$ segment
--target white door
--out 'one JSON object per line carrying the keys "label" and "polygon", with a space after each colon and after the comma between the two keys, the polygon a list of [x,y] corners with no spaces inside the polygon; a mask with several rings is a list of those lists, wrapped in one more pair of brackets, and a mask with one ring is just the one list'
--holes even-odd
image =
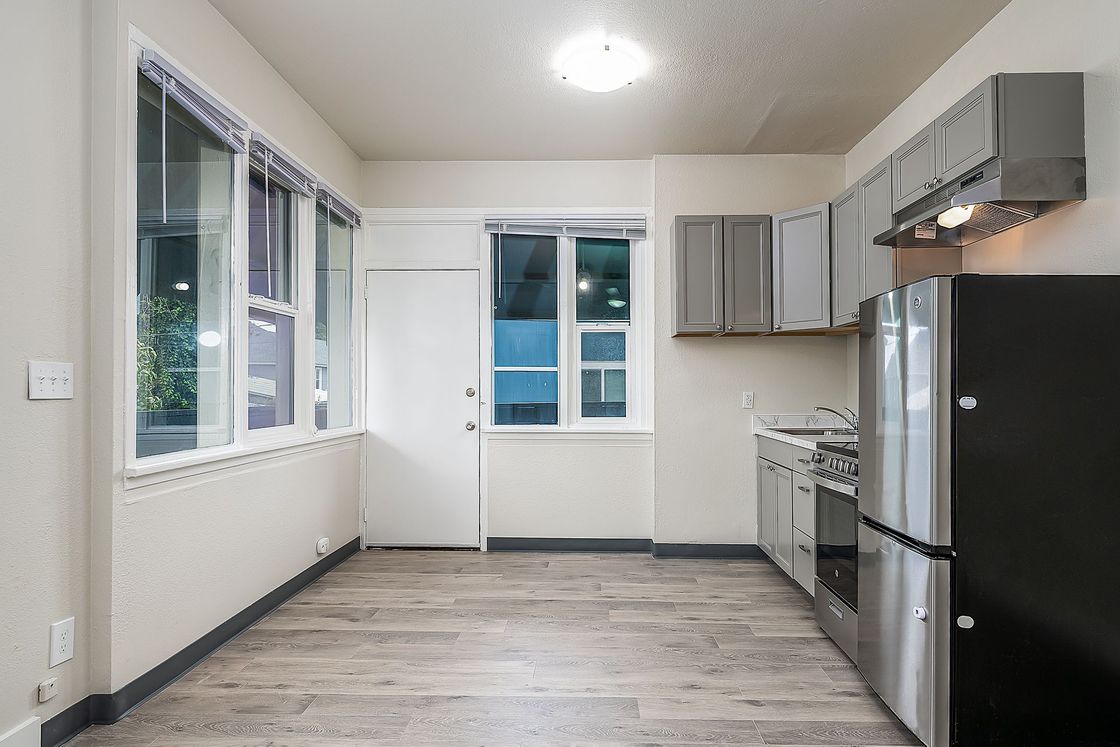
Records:
{"label": "white door", "polygon": [[477,270],[431,271],[376,270],[367,272],[367,458],[366,463],[367,545],[382,546],[476,547],[480,545],[479,328],[479,276]]}

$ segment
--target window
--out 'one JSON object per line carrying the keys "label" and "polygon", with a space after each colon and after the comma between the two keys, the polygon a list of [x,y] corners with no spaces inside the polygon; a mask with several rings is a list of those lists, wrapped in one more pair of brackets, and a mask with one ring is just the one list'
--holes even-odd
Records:
{"label": "window", "polygon": [[[353,426],[352,333],[354,228],[361,225],[357,209],[154,52],[132,46],[137,53],[136,246],[134,280],[135,337],[129,353],[136,396],[126,474],[134,476],[245,452],[245,447],[286,446],[312,437],[318,430]],[[207,454],[183,460],[182,453],[209,448]]]}
{"label": "window", "polygon": [[578,423],[628,423],[633,413],[628,366],[632,356],[631,240],[495,233],[492,240],[493,298],[493,425],[565,426]]}
{"label": "window", "polygon": [[231,443],[233,437],[231,379],[233,347],[230,339],[232,286],[231,253],[234,171],[234,151],[202,122],[142,74],[138,77],[137,126],[137,244],[135,316],[136,457],[145,457]]}
{"label": "window", "polygon": [[493,332],[494,362],[493,398],[494,425],[557,424],[559,415],[559,354],[558,243],[556,238],[497,234],[494,240],[494,309]]}
{"label": "window", "polygon": [[253,166],[249,175],[249,261],[248,280],[250,295],[288,304],[292,303],[293,258],[296,230],[295,194],[269,178],[266,168]]}
{"label": "window", "polygon": [[350,223],[323,202],[317,203],[315,253],[314,422],[317,429],[345,427],[352,424],[351,340],[353,231]]}

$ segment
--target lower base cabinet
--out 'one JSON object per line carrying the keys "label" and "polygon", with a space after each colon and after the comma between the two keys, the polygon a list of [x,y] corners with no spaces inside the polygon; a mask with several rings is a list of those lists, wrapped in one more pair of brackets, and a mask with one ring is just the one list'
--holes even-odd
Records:
{"label": "lower base cabinet", "polygon": [[768,440],[765,444],[760,437],[760,452],[767,455],[757,457],[757,481],[758,485],[757,518],[758,524],[757,543],[779,568],[796,581],[810,594],[814,594],[815,564],[815,495],[810,481],[805,477],[804,470],[810,462],[808,457],[813,452]]}

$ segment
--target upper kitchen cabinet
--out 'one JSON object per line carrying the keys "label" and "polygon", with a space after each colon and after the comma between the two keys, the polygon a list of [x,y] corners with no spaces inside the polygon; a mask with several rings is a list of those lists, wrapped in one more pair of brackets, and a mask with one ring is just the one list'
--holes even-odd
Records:
{"label": "upper kitchen cabinet", "polygon": [[830,280],[830,203],[821,204],[773,215],[773,330],[779,332],[824,328],[831,327]]}
{"label": "upper kitchen cabinet", "polygon": [[891,160],[889,156],[858,181],[856,187],[858,198],[859,226],[859,251],[860,297],[861,301],[891,290],[894,286],[893,247],[874,244],[875,236],[890,229],[892,224]]}
{"label": "upper kitchen cabinet", "polygon": [[677,216],[675,220],[675,233],[673,273],[674,298],[673,311],[673,335],[722,333],[724,324],[724,270],[723,266],[724,238],[722,216]]}
{"label": "upper kitchen cabinet", "polygon": [[858,185],[853,185],[831,202],[831,292],[833,324],[838,326],[854,322],[858,317],[858,305],[861,300],[860,225]]}
{"label": "upper kitchen cabinet", "polygon": [[932,187],[936,174],[936,162],[934,127],[932,123],[909,140],[891,155],[893,191],[893,212],[897,212],[927,194]]}
{"label": "upper kitchen cabinet", "polygon": [[673,316],[674,335],[758,334],[771,331],[770,215],[750,216],[676,216],[673,276],[674,295]]}
{"label": "upper kitchen cabinet", "polygon": [[770,270],[771,258],[770,215],[730,216],[724,218],[724,292],[726,333],[731,334],[769,332],[771,328],[771,285]]}
{"label": "upper kitchen cabinet", "polygon": [[935,186],[943,182],[950,182],[996,155],[996,132],[997,124],[995,116],[996,76],[991,76],[934,121],[933,127],[937,160]]}

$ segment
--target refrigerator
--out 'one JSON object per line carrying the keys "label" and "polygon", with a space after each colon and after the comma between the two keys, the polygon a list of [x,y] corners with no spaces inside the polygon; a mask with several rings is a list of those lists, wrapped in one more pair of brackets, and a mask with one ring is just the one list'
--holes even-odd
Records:
{"label": "refrigerator", "polygon": [[860,466],[858,548],[858,666],[865,679],[905,725],[928,747],[991,745],[1120,745],[1120,559],[1120,499],[1120,483],[1111,480],[1120,461],[1120,276],[966,275],[927,278],[863,302],[860,307],[859,358]]}

